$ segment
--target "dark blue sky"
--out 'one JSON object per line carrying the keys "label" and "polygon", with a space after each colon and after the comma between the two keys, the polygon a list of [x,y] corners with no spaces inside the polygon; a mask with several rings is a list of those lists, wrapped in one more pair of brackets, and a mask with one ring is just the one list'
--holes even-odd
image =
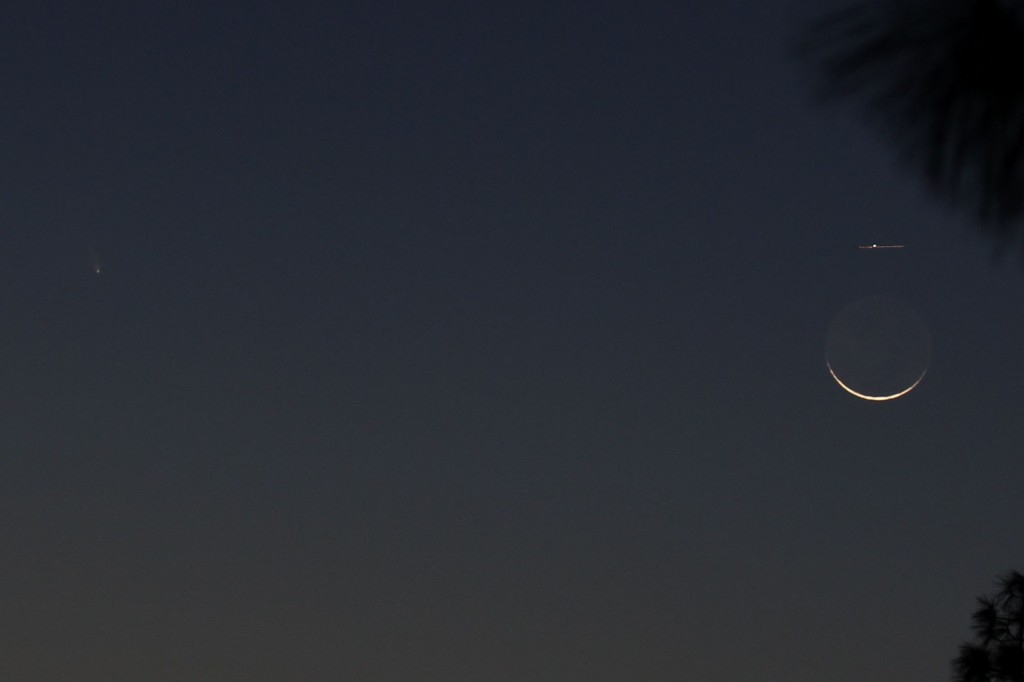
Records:
{"label": "dark blue sky", "polygon": [[[217,3],[19,3],[5,11],[0,49],[3,199],[0,203],[0,531],[1,677],[22,680],[434,680],[474,682],[660,680],[891,682],[945,677],[974,602],[996,575],[1021,562],[1023,274],[1011,264],[994,265],[970,222],[934,204],[852,115],[811,106],[806,80],[785,49],[803,20],[828,7],[806,1],[697,3],[394,2]],[[841,392],[823,366],[827,324],[848,302],[872,293],[902,297],[918,308],[932,330],[933,360],[925,381],[905,399],[872,405]],[[868,242],[904,242],[901,252],[859,252]]]}

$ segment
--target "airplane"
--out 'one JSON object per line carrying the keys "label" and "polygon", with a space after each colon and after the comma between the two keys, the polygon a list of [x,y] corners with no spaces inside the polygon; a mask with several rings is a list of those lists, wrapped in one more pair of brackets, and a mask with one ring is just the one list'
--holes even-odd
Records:
{"label": "airplane", "polygon": [[860,249],[872,250],[879,249],[900,249],[905,247],[901,244],[870,244],[868,245],[861,245],[857,247]]}

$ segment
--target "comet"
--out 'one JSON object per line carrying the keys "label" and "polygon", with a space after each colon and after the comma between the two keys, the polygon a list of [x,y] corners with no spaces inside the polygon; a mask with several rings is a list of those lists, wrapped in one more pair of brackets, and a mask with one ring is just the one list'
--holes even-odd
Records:
{"label": "comet", "polygon": [[896,249],[901,249],[905,246],[901,244],[868,244],[858,246],[859,249],[866,250]]}

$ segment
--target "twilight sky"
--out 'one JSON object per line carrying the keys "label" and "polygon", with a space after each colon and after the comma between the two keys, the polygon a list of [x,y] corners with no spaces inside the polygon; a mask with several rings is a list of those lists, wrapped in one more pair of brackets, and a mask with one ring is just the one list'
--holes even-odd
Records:
{"label": "twilight sky", "polygon": [[[689,2],[240,1],[40,2],[8,5],[0,29],[2,197],[0,216],[0,678],[11,680],[561,682],[661,681],[778,682],[944,680],[977,596],[1004,570],[1022,565],[1024,271],[995,261],[967,219],[939,207],[850,113],[811,106],[806,82],[785,48],[804,20],[840,3],[803,0]],[[828,321],[848,303],[869,293],[901,296],[919,309],[933,333],[933,362],[922,385],[901,400],[873,405],[842,392],[825,371],[823,348]],[[859,252],[868,242],[904,242],[899,252]]]}

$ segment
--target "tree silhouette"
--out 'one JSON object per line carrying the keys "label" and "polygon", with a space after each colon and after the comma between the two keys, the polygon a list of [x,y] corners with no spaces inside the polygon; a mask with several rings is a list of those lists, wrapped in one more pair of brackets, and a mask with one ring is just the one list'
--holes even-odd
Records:
{"label": "tree silhouette", "polygon": [[1012,571],[998,581],[998,590],[994,595],[978,597],[979,608],[972,615],[972,628],[975,633],[975,640],[961,645],[957,656],[953,661],[953,682],[1024,682],[1024,575],[1016,571]]}
{"label": "tree silhouette", "polygon": [[1024,4],[1017,0],[872,0],[832,13],[804,29],[797,42],[797,54],[817,76],[818,94],[826,100],[844,99],[859,102],[873,124],[893,143],[900,155],[921,173],[936,193],[955,205],[965,206],[1005,243],[1016,237],[1024,214]]}

